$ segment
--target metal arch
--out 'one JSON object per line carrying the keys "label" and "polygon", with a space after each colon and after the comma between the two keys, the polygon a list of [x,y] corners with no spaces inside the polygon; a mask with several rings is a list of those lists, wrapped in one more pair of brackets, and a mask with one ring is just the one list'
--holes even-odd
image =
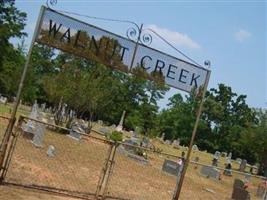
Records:
{"label": "metal arch", "polygon": [[[111,21],[115,22],[128,23],[133,25],[133,27],[128,28],[126,32],[126,34],[127,38],[135,41],[144,45],[148,46],[152,43],[153,39],[152,35],[147,32],[150,32],[154,34],[163,41],[167,44],[173,49],[192,62],[197,65],[202,67],[201,65],[179,50],[174,46],[158,33],[152,29],[150,28],[143,29],[141,24],[141,26],[140,26],[136,23],[132,21],[128,20],[121,20],[117,19],[105,18],[98,17],[85,15],[73,12],[66,11],[60,10],[56,10],[63,13],[86,17],[88,18],[106,21]],[[49,6],[54,6],[57,4],[57,0],[46,0],[46,4],[48,8],[53,9]]]}
{"label": "metal arch", "polygon": [[152,29],[151,28],[147,28],[143,30],[145,31],[149,31],[153,33],[154,34],[168,45],[183,56],[198,66],[202,67],[200,64],[195,61],[185,54],[179,50],[169,42],[163,37],[158,33]]}

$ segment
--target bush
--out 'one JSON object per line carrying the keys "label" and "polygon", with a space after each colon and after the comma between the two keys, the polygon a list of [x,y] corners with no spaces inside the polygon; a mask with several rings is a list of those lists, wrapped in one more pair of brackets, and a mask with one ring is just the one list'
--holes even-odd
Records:
{"label": "bush", "polygon": [[117,131],[113,131],[110,135],[110,139],[114,141],[122,141],[123,137],[122,133]]}

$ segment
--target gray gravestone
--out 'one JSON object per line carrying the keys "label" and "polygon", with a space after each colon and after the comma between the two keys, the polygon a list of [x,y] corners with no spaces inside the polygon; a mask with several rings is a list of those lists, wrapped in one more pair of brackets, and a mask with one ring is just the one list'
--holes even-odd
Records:
{"label": "gray gravestone", "polygon": [[198,146],[196,144],[192,146],[193,151],[199,151]]}
{"label": "gray gravestone", "polygon": [[223,173],[224,175],[228,176],[232,176],[232,170],[231,172],[232,168],[232,167],[231,163],[227,163],[225,167],[225,169]]}
{"label": "gray gravestone", "polygon": [[241,158],[237,158],[236,161],[237,163],[241,164],[242,160]]}
{"label": "gray gravestone", "polygon": [[80,133],[84,133],[84,129],[77,123],[79,122],[75,122],[72,126],[68,135],[66,135],[77,141],[80,141],[82,137]]}
{"label": "gray gravestone", "polygon": [[247,162],[245,159],[243,159],[240,165],[239,170],[240,172],[244,172],[246,168]]}
{"label": "gray gravestone", "polygon": [[53,145],[49,145],[47,152],[47,156],[50,157],[54,157],[55,155],[55,147]]}
{"label": "gray gravestone", "polygon": [[221,157],[225,158],[226,156],[227,158],[227,153],[226,152],[222,152],[221,155]]}
{"label": "gray gravestone", "polygon": [[165,137],[165,133],[163,132],[160,139],[162,141],[164,141]]}
{"label": "gray gravestone", "polygon": [[[31,120],[27,120],[29,121],[22,127],[23,131],[27,132],[28,133],[35,134],[36,128],[37,128],[36,126],[36,122]],[[32,108],[31,112],[29,116],[29,118],[37,120],[38,116],[38,105],[36,100]]]}
{"label": "gray gravestone", "polygon": [[7,103],[7,98],[0,95],[0,103],[5,104]]}
{"label": "gray gravestone", "polygon": [[180,165],[176,162],[172,160],[169,160],[165,159],[162,167],[162,171],[166,172],[175,176],[179,176],[177,175],[179,174],[181,165]]}
{"label": "gray gravestone", "polygon": [[239,179],[235,179],[234,181],[233,188],[232,199],[237,200],[249,200],[250,198],[250,194],[249,196],[248,190],[247,192],[244,188],[244,183],[243,181]]}
{"label": "gray gravestone", "polygon": [[38,123],[33,137],[32,142],[36,147],[43,147],[43,138],[45,133],[46,125],[42,123]]}
{"label": "gray gravestone", "polygon": [[164,143],[168,145],[171,145],[171,141],[170,140],[166,140]]}
{"label": "gray gravestone", "polygon": [[179,138],[175,140],[174,140],[172,144],[173,147],[179,149],[180,147],[180,139]]}
{"label": "gray gravestone", "polygon": [[227,157],[231,159],[232,157],[232,153],[230,152]]}
{"label": "gray gravestone", "polygon": [[218,158],[216,157],[214,157],[212,161],[212,166],[217,167],[218,165]]}
{"label": "gray gravestone", "polygon": [[221,153],[218,151],[216,151],[214,155],[214,159],[215,158],[219,159],[221,157]]}
{"label": "gray gravestone", "polygon": [[98,129],[98,132],[102,135],[106,136],[110,134],[111,134],[111,130],[110,129],[105,127],[102,127]]}
{"label": "gray gravestone", "polygon": [[201,175],[202,175],[208,178],[212,178],[216,180],[220,180],[220,170],[217,169],[211,166],[204,166],[206,165],[202,166],[201,171],[200,170]]}

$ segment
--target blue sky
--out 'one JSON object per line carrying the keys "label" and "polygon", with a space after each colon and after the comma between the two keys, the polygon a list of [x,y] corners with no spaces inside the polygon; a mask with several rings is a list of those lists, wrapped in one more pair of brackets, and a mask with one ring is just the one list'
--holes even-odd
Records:
{"label": "blue sky", "polygon": [[[210,60],[212,72],[209,87],[217,87],[218,83],[223,83],[232,87],[233,91],[239,94],[247,94],[247,104],[253,107],[258,107],[267,108],[267,61],[266,48],[267,44],[266,37],[266,1],[111,1],[59,0],[54,9],[71,11],[76,13],[107,18],[131,20],[139,24],[143,23],[145,27],[149,27],[158,32],[176,47],[202,65],[205,60]],[[19,9],[27,13],[27,25],[25,30],[29,36],[25,41],[29,45],[35,25],[41,4],[45,6],[46,0],[17,0],[16,4]],[[131,24],[126,24],[114,22],[108,22],[74,16],[87,22],[124,36]],[[151,46],[180,58],[185,59],[153,35],[153,42]],[[168,98],[178,91],[172,88],[166,95],[165,99],[159,102],[163,108]]]}

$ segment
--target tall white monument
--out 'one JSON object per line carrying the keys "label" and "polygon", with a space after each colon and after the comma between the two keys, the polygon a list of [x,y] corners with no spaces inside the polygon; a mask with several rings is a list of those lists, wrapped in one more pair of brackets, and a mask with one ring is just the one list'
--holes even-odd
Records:
{"label": "tall white monument", "polygon": [[123,129],[123,124],[126,112],[125,110],[124,110],[121,117],[119,124],[116,128],[116,132],[117,131],[121,132]]}

